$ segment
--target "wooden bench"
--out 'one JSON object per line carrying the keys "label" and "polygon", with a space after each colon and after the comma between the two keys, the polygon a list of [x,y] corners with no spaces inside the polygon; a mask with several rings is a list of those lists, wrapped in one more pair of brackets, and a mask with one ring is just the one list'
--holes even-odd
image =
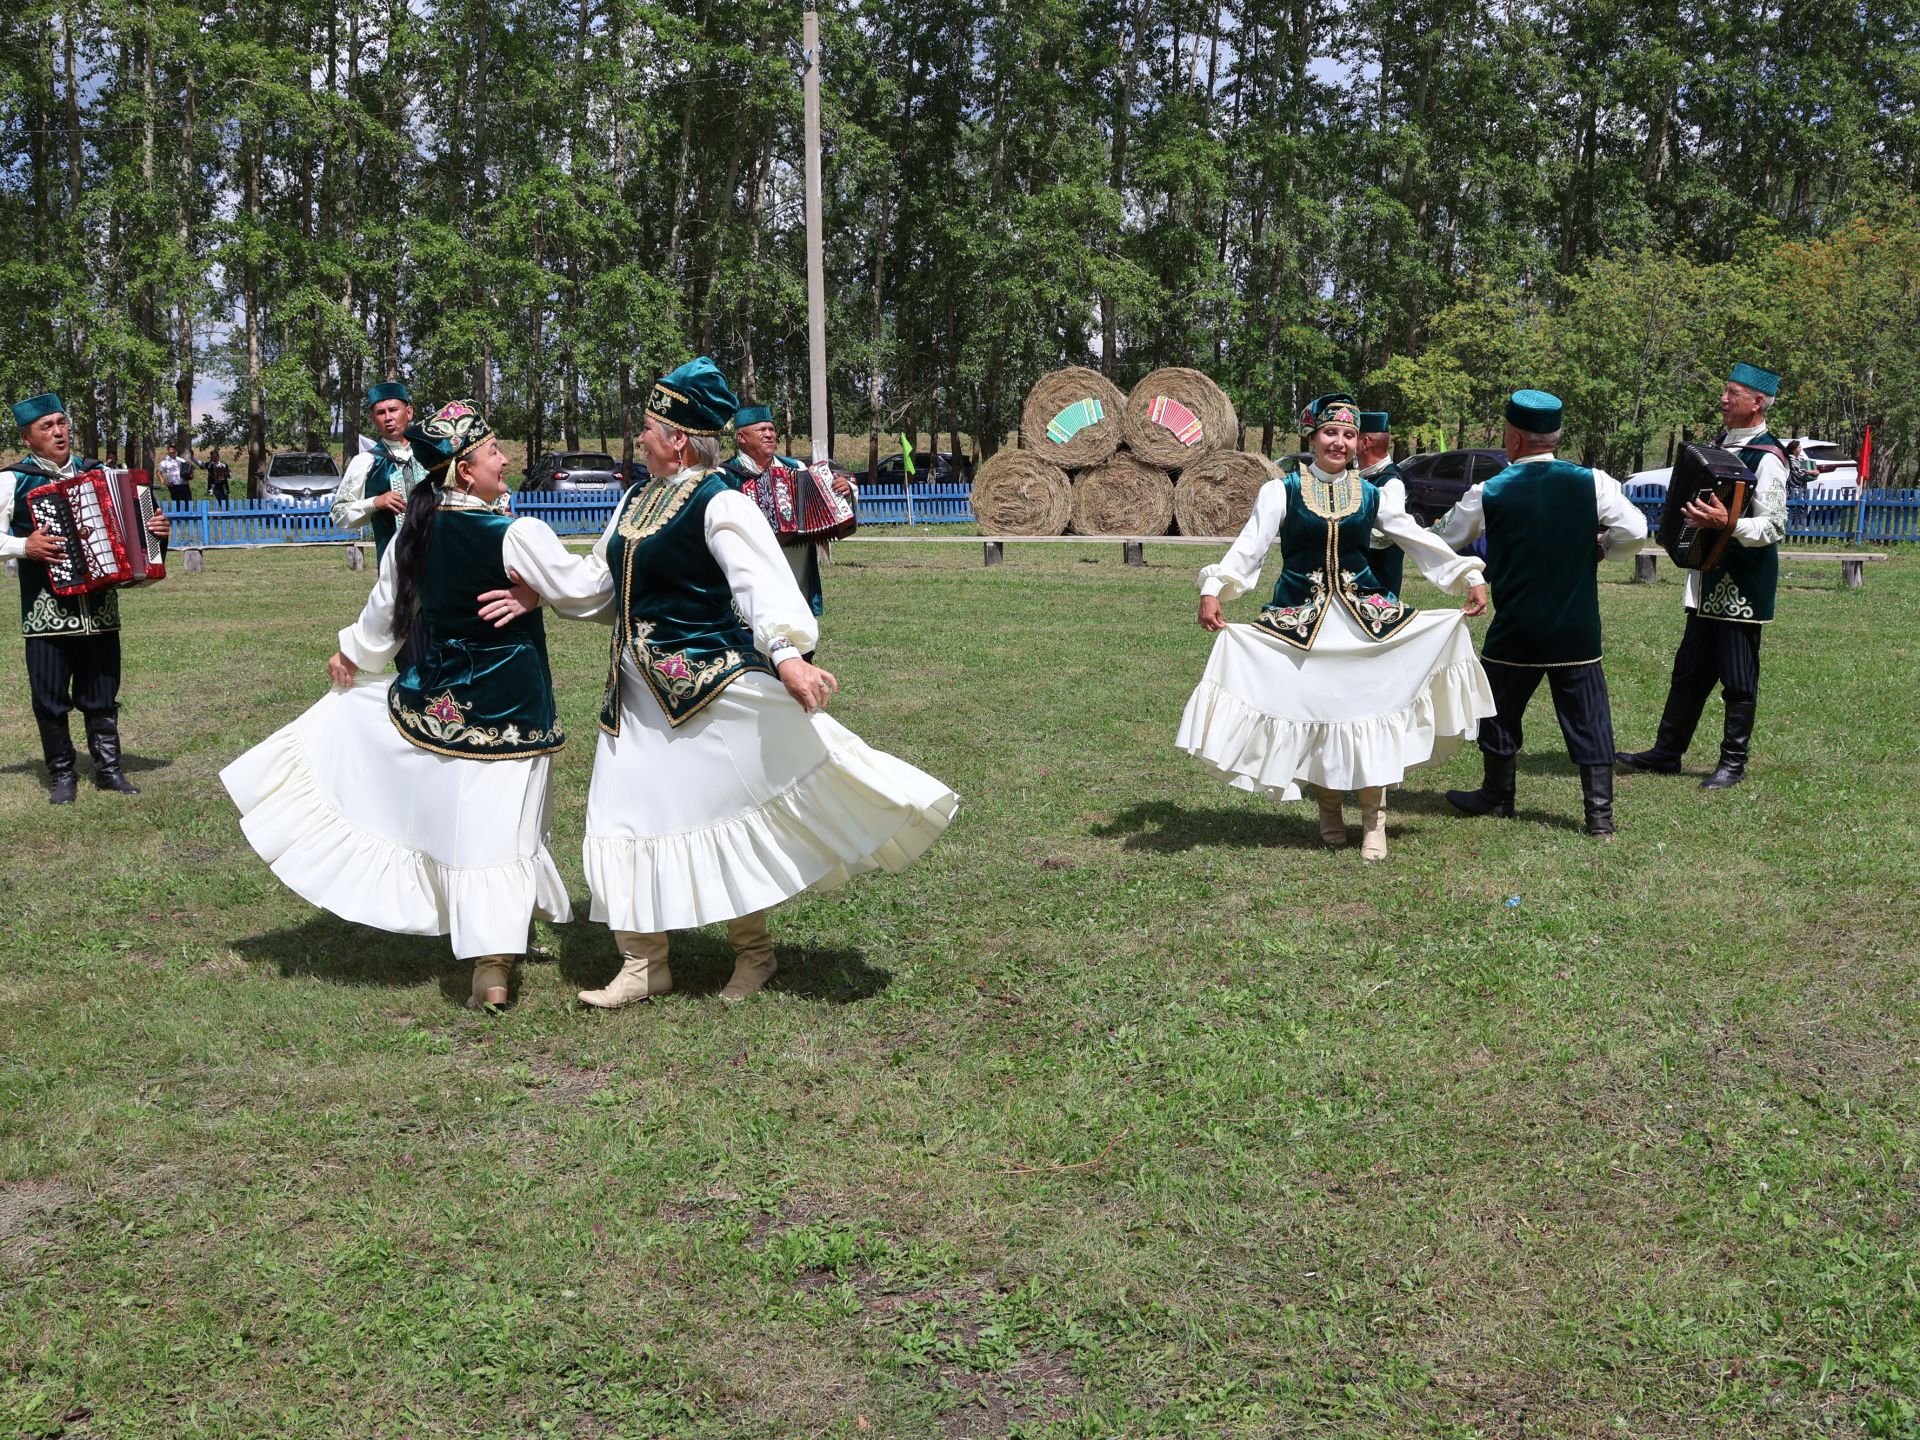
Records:
{"label": "wooden bench", "polygon": [[[1865,563],[1885,561],[1889,556],[1880,552],[1819,552],[1782,550],[1778,556],[1782,560],[1836,561],[1840,563],[1845,587],[1851,589],[1863,588]],[[1666,554],[1661,548],[1649,547],[1636,552],[1634,583],[1653,583],[1656,577],[1658,560]]]}

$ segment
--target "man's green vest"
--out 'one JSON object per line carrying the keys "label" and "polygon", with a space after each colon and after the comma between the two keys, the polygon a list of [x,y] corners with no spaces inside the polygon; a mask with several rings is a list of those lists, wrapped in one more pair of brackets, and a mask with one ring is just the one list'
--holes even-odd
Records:
{"label": "man's green vest", "polygon": [[[1701,573],[1698,612],[1701,618],[1763,625],[1774,618],[1778,579],[1778,544],[1748,548],[1732,538],[1725,547],[1719,565]],[[1742,518],[1758,513],[1758,468],[1769,453],[1785,463],[1784,449],[1778,439],[1765,429],[1734,451],[1755,477]]]}
{"label": "man's green vest", "polygon": [[424,644],[389,688],[388,701],[392,722],[412,744],[437,753],[486,760],[527,758],[560,750],[565,740],[552,689],[542,615],[537,609],[498,628],[478,615],[480,593],[510,587],[502,546],[513,517],[478,508],[443,507],[437,511],[429,538],[419,603]]}
{"label": "man's green vest", "polygon": [[[47,564],[22,556],[17,562],[21,594],[21,628],[24,638],[63,639],[117,631],[121,628],[117,588],[82,595],[60,596],[51,589]],[[15,489],[10,528],[12,535],[23,538],[32,534],[35,525],[26,500],[27,494],[60,477],[56,469],[32,454],[13,463],[7,477]],[[101,468],[100,462],[90,459],[75,459],[75,473]]]}
{"label": "man's green vest", "polygon": [[[384,441],[376,441],[372,451],[373,460],[362,495],[369,499],[399,487],[404,494],[410,494],[411,486],[410,479],[417,480],[422,471],[416,462],[409,464],[396,461],[389,453]],[[399,517],[382,507],[376,507],[372,513],[371,524],[376,550],[376,559],[381,558],[397,533]]]}
{"label": "man's green vest", "polygon": [[[1397,596],[1401,593],[1404,582],[1404,552],[1390,540],[1385,546],[1368,548],[1369,563],[1376,581],[1382,589]],[[1376,487],[1383,488],[1391,480],[1401,480],[1404,489],[1404,478],[1396,463],[1389,461],[1384,468],[1372,475],[1363,477]]]}
{"label": "man's green vest", "polygon": [[1417,613],[1378,581],[1369,563],[1368,544],[1379,506],[1379,489],[1350,469],[1328,483],[1306,468],[1284,476],[1288,505],[1279,536],[1283,564],[1270,600],[1256,623],[1286,643],[1307,651],[1335,606],[1345,609],[1369,639],[1384,640],[1405,626]]}
{"label": "man's green vest", "polygon": [[1593,471],[1561,459],[1513,463],[1486,482],[1482,490],[1487,544],[1487,576],[1495,612],[1483,645],[1482,660],[1518,665],[1549,666],[1594,662],[1601,657],[1602,643],[1596,579],[1601,526]]}
{"label": "man's green vest", "polygon": [[620,734],[621,656],[629,655],[673,727],[691,719],[746,670],[775,674],[735,607],[730,585],[706,542],[705,513],[714,497],[734,488],[725,472],[713,469],[632,488],[624,498],[606,553],[615,588],[616,619],[600,727],[610,734]]}

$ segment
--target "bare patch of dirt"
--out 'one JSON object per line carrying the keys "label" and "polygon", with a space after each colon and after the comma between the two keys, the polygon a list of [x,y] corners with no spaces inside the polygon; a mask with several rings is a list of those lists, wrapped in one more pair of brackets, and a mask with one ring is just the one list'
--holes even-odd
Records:
{"label": "bare patch of dirt", "polygon": [[52,1217],[78,1199],[77,1194],[70,1186],[54,1181],[18,1181],[0,1185],[0,1271],[17,1275],[30,1273],[36,1269],[40,1255],[53,1245],[51,1232],[56,1226]]}

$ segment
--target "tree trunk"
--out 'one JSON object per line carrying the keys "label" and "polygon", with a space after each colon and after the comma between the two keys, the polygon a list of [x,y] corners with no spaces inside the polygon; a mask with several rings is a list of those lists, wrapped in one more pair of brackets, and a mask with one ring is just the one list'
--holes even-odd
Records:
{"label": "tree trunk", "polygon": [[257,114],[250,114],[244,124],[251,126],[251,134],[243,143],[243,200],[249,233],[243,265],[243,301],[245,313],[248,431],[247,492],[249,499],[260,499],[266,464],[266,422],[261,384],[262,355],[259,290],[259,265],[254,253],[261,226],[261,187],[262,147]]}

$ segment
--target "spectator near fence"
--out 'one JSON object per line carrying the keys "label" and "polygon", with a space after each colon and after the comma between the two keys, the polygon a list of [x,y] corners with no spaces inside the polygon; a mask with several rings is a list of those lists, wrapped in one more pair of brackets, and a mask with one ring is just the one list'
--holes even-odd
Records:
{"label": "spectator near fence", "polygon": [[188,502],[191,498],[191,492],[185,477],[185,472],[176,446],[168,445],[166,456],[159,461],[157,468],[161,479],[167,487],[169,498],[177,502]]}
{"label": "spectator near fence", "polygon": [[216,446],[206,467],[208,498],[223,504],[230,503],[230,489],[231,467],[222,459],[220,449]]}

